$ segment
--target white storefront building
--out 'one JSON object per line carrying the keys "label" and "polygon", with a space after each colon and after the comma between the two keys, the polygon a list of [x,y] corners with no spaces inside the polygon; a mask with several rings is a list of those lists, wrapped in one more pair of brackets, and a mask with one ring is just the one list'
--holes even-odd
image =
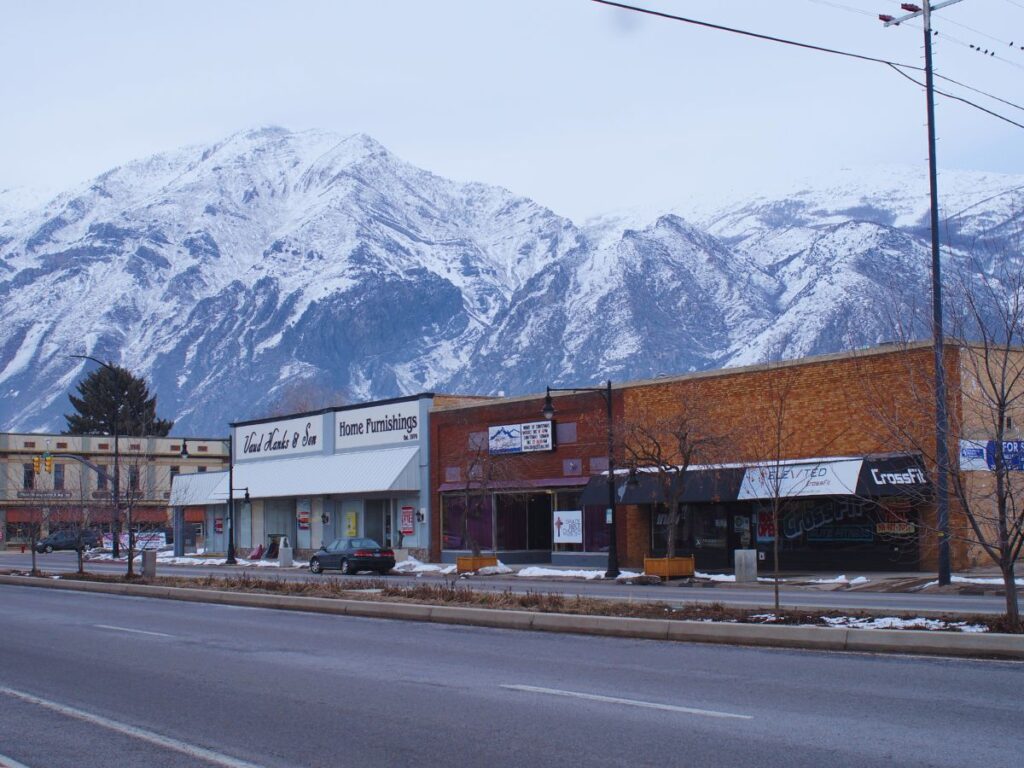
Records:
{"label": "white storefront building", "polygon": [[[231,425],[233,492],[235,507],[235,542],[240,557],[277,537],[286,536],[295,550],[311,550],[338,537],[366,536],[394,549],[427,550],[430,518],[427,421],[434,394],[423,394],[270,419],[239,422]],[[221,472],[215,484],[207,476],[202,483],[187,476],[176,477],[171,502],[176,511],[200,505],[206,508],[212,531],[224,530],[221,541],[211,536],[211,548],[225,550],[229,526],[227,507],[229,473]],[[249,503],[242,502],[248,492]]]}

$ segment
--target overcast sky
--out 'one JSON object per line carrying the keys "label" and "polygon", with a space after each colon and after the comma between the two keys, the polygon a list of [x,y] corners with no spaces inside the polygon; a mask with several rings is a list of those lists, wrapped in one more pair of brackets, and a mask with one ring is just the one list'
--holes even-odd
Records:
{"label": "overcast sky", "polygon": [[[0,47],[0,186],[66,187],[136,157],[189,144],[215,141],[241,129],[266,124],[371,134],[400,157],[444,176],[500,184],[576,219],[601,211],[634,206],[668,206],[697,192],[754,189],[833,170],[891,163],[926,163],[924,91],[883,65],[849,60],[605,7],[586,0],[166,0],[162,2],[9,0],[0,7],[5,42]],[[918,65],[923,63],[921,26],[882,27],[878,12],[902,13],[894,0],[636,0],[639,5],[716,23]],[[935,13],[936,71],[1018,104],[1024,103],[1024,0],[965,0]],[[941,167],[1024,173],[1024,131],[960,104],[938,100],[939,163]],[[1021,123],[1024,111],[939,82]],[[973,43],[996,53],[987,57],[968,48]]]}

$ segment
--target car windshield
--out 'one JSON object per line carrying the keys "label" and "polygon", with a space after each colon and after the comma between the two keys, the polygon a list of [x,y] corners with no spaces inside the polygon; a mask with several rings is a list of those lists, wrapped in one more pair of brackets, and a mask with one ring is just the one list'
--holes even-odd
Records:
{"label": "car windshield", "polygon": [[374,549],[379,548],[379,544],[375,540],[367,538],[361,538],[357,539],[349,539],[349,546],[356,549],[363,548]]}

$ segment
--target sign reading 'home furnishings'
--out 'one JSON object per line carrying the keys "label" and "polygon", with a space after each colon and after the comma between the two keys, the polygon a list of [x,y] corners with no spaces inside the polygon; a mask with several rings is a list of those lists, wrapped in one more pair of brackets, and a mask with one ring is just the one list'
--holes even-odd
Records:
{"label": "sign reading 'home furnishings'", "polygon": [[257,459],[266,459],[287,457],[320,451],[323,443],[322,434],[322,416],[310,416],[236,427],[234,431],[233,448],[235,462]]}
{"label": "sign reading 'home furnishings'", "polygon": [[334,431],[335,451],[341,451],[350,449],[391,444],[415,442],[419,440],[421,429],[418,400],[337,411],[334,415]]}
{"label": "sign reading 'home furnishings'", "polygon": [[552,422],[545,420],[527,423],[493,426],[488,428],[488,449],[490,454],[502,454],[550,451],[554,449]]}

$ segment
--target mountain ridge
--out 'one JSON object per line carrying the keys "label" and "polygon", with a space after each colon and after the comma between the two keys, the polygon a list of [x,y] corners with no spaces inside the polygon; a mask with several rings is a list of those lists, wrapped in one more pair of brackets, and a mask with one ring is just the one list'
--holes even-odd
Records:
{"label": "mountain ridge", "polygon": [[[231,420],[267,415],[303,387],[349,402],[437,389],[481,394],[538,392],[546,385],[588,384],[608,378],[638,378],[760,361],[770,354],[791,357],[875,343],[892,338],[892,312],[914,316],[927,292],[929,255],[918,229],[915,193],[897,171],[876,197],[869,181],[819,195],[809,188],[783,200],[760,198],[685,217],[670,209],[643,223],[612,217],[578,224],[502,187],[453,181],[410,165],[365,134],[341,136],[324,131],[294,132],[271,126],[239,132],[213,144],[187,147],[129,162],[11,217],[0,208],[0,289],[6,322],[0,332],[0,424],[4,430],[60,429],[70,390],[85,367],[70,354],[86,354],[117,362],[148,378],[165,417],[175,417],[179,430],[209,432]],[[1012,228],[1024,177],[960,174],[952,205],[988,195],[992,202],[960,215],[956,232],[961,241]]]}

